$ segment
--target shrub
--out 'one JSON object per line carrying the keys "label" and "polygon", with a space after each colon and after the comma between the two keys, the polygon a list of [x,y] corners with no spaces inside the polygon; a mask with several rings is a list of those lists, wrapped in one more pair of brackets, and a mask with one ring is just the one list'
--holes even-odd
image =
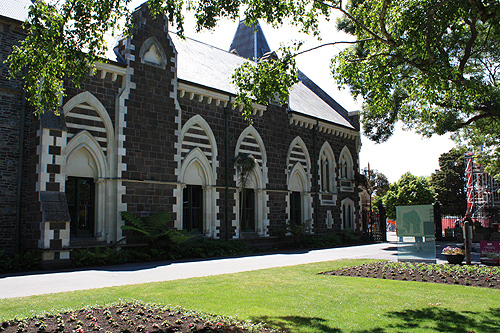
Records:
{"label": "shrub", "polygon": [[180,256],[184,258],[196,258],[219,257],[248,254],[247,245],[245,242],[233,240],[232,241],[207,239],[197,239],[195,240],[191,240],[183,244],[183,245],[180,249]]}
{"label": "shrub", "polygon": [[0,253],[0,272],[8,272],[29,271],[41,269],[41,265],[42,261],[40,252],[36,250],[28,250],[19,252],[14,254],[14,256],[8,256],[6,252],[3,249]]}

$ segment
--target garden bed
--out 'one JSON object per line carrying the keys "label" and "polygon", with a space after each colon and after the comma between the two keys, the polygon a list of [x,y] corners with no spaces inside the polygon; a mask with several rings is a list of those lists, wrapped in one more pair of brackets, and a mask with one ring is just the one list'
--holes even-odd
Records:
{"label": "garden bed", "polygon": [[500,289],[500,267],[489,267],[474,265],[459,265],[443,264],[411,263],[381,262],[375,262],[357,266],[344,268],[332,271],[320,273],[320,274],[341,276],[374,278],[395,280],[439,283],[481,287]]}
{"label": "garden bed", "polygon": [[39,316],[26,319],[3,322],[0,328],[1,333],[26,332],[30,333],[55,332],[73,332],[77,333],[92,332],[118,332],[122,333],[151,332],[229,332],[233,333],[254,332],[273,332],[265,328],[260,324],[254,324],[247,322],[240,322],[227,317],[205,315],[185,310],[135,302],[133,303],[123,303],[108,307],[97,307],[87,308],[75,311],[69,311],[54,315]]}

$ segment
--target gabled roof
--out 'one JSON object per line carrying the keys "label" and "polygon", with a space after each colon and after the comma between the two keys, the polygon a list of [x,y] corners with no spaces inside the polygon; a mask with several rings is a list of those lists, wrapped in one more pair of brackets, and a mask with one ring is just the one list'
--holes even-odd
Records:
{"label": "gabled roof", "polygon": [[[177,75],[179,79],[219,91],[231,94],[237,94],[236,88],[231,82],[231,78],[236,68],[248,60],[240,56],[189,38],[183,40],[174,33],[170,33],[173,43],[178,54],[177,59]],[[289,98],[289,107],[293,112],[353,129],[352,125],[342,114],[348,112],[332,99],[328,96],[333,102],[331,106],[303,82],[300,82],[292,87]]]}
{"label": "gabled roof", "polygon": [[252,25],[247,26],[244,21],[240,21],[234,37],[229,50],[231,53],[234,49],[237,53],[237,54],[245,58],[252,60],[261,58],[264,54],[271,51],[264,34],[262,29],[259,23]]}
{"label": "gabled roof", "polygon": [[236,94],[236,87],[231,82],[231,77],[235,69],[247,60],[241,57],[210,45],[188,38],[183,40],[174,33],[170,33],[173,43],[178,54],[177,61],[177,75],[179,79],[187,81],[210,88],[232,94]]}
{"label": "gabled roof", "polygon": [[28,18],[29,6],[33,3],[29,0],[0,0],[0,16],[6,17],[15,20],[23,22]]}

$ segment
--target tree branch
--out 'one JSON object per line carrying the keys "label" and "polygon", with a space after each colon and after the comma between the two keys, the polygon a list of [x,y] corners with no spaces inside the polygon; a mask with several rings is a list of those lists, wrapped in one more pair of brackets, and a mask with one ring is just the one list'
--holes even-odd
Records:
{"label": "tree branch", "polygon": [[365,39],[354,41],[343,41],[327,43],[311,48],[307,50],[302,51],[295,54],[294,53],[294,57],[295,57],[304,53],[308,52],[327,46],[332,46],[338,44],[354,44],[368,41],[379,40],[375,38],[368,38],[370,39]]}
{"label": "tree branch", "polygon": [[437,11],[443,6],[450,1],[446,0],[439,3],[431,9],[427,16],[427,24],[426,45],[426,49],[427,53],[430,57],[431,63],[435,61],[434,55],[432,54],[434,53],[431,48],[431,44],[433,40],[432,35],[432,29],[434,25],[433,23],[434,21],[434,16]]}
{"label": "tree branch", "polygon": [[488,112],[474,116],[466,121],[461,123],[457,123],[454,127],[454,131],[467,126],[481,119],[488,118],[498,118],[498,116],[490,113]]}
{"label": "tree branch", "polygon": [[467,62],[470,57],[471,53],[472,47],[477,38],[478,34],[476,27],[477,18],[472,16],[471,21],[468,21],[471,31],[471,36],[467,43],[464,51],[464,55],[461,61],[460,60],[459,71],[463,76],[464,69]]}
{"label": "tree branch", "polygon": [[394,45],[395,43],[393,37],[387,32],[385,24],[385,17],[387,12],[387,8],[389,5],[391,0],[384,0],[379,18],[379,23],[381,31],[383,36]]}
{"label": "tree branch", "polygon": [[357,25],[365,31],[371,35],[372,35],[374,39],[378,40],[385,44],[389,46],[395,46],[395,42],[390,40],[385,39],[380,36],[374,32],[364,24],[362,23],[353,16],[351,14],[341,7],[342,2],[339,2],[339,5],[332,5],[318,0],[314,0],[312,1],[317,2],[323,4],[323,5],[335,10],[338,10],[346,16]]}

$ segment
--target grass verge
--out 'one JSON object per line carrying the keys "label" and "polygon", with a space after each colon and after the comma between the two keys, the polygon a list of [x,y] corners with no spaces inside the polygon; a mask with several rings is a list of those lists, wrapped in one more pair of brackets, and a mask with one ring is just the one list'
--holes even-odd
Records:
{"label": "grass verge", "polygon": [[76,309],[86,306],[105,305],[124,300],[138,299],[144,302],[167,304],[203,312],[235,317],[241,320],[264,321],[273,327],[298,332],[497,332],[500,325],[500,290],[428,283],[319,275],[316,273],[369,262],[366,260],[343,260],[335,261],[191,279],[54,294],[0,300],[0,316],[2,320],[70,309]]}

